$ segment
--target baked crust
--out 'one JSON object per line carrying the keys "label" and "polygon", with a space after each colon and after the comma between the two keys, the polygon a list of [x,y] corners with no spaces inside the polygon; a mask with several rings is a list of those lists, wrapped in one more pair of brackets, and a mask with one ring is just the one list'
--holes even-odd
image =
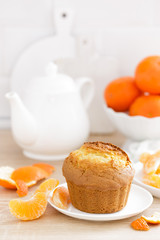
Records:
{"label": "baked crust", "polygon": [[99,151],[106,153],[107,151],[110,155],[111,152],[113,152],[120,155],[125,156],[128,158],[127,154],[121,149],[118,147],[110,143],[100,142],[102,141],[99,141],[95,142],[85,142],[83,146],[81,148],[93,149]]}
{"label": "baked crust", "polygon": [[119,211],[123,208],[124,208],[127,202],[130,189],[131,185],[131,183],[130,183],[126,186],[117,190],[110,190],[106,191],[96,190],[76,185],[74,183],[67,181],[67,183],[69,191],[72,204],[74,207],[82,211],[92,213],[111,213]]}
{"label": "baked crust", "polygon": [[134,170],[132,164],[127,155],[123,150],[116,146],[110,143],[98,142],[87,142],[79,149],[70,153],[70,154],[65,160],[63,164],[63,174],[67,181],[71,182],[79,186],[101,191],[116,190],[123,187],[127,186],[132,180],[134,175]]}

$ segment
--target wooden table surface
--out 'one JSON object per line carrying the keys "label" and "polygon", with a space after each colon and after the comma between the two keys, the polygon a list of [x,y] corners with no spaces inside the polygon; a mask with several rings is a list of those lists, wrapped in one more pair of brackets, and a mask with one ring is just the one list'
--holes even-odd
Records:
{"label": "wooden table surface", "polygon": [[[118,221],[104,222],[94,222],[75,219],[62,214],[53,209],[49,204],[45,213],[41,218],[33,221],[24,222],[17,219],[9,213],[8,203],[10,199],[17,198],[17,193],[13,190],[7,190],[1,187],[0,188],[0,240],[37,240],[46,240],[50,239],[61,240],[81,239],[86,240],[93,240],[106,239],[110,240],[115,239],[139,240],[142,239],[146,240],[151,239],[155,240],[160,238],[160,225],[153,226],[150,230],[146,232],[136,231],[130,228],[130,223],[140,215],[130,218]],[[20,148],[15,143],[9,130],[0,130],[0,166],[4,166],[6,165],[14,167],[14,168],[34,163],[36,161],[27,158],[23,155]],[[114,143],[115,144],[121,146],[125,140],[122,136],[118,134],[103,136],[91,136],[88,140],[102,140]],[[50,162],[55,166],[56,170],[53,174],[53,177],[59,179],[62,184],[64,181],[61,169],[62,165],[62,161]],[[154,201],[150,208],[143,213],[149,215],[156,211],[160,211],[160,200],[155,198]],[[34,187],[30,189],[30,193],[36,188]]]}

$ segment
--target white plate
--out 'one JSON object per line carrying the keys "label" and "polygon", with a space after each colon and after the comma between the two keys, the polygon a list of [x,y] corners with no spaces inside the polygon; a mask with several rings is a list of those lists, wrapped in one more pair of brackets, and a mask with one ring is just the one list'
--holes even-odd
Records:
{"label": "white plate", "polygon": [[[81,219],[95,221],[109,221],[127,218],[138,214],[142,212],[148,208],[152,204],[153,198],[151,194],[146,190],[136,185],[132,184],[127,204],[121,211],[115,213],[105,214],[94,214],[83,212],[75,208],[74,208],[72,204],[69,204],[69,206],[67,210],[61,209],[54,205],[51,198],[52,192],[49,199],[50,200],[48,200],[51,205],[52,206],[57,210],[62,213],[71,217]],[[67,184],[66,183],[58,186],[58,187],[63,186],[67,188]]]}
{"label": "white plate", "polygon": [[134,183],[135,183],[141,186],[146,189],[154,196],[158,198],[160,198],[160,189],[150,186],[142,182],[143,174],[143,164],[141,162],[137,162],[139,163],[134,164],[135,172]]}

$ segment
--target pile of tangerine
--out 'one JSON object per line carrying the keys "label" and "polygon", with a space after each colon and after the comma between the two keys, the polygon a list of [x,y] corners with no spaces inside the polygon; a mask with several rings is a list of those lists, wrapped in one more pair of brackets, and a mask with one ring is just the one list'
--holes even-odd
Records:
{"label": "pile of tangerine", "polygon": [[113,109],[118,112],[124,112],[128,111],[130,116],[134,116],[138,115],[150,118],[160,116],[160,56],[151,56],[144,59],[138,64],[136,68],[134,77],[123,77],[116,79],[109,84],[105,89],[104,96],[107,106]]}

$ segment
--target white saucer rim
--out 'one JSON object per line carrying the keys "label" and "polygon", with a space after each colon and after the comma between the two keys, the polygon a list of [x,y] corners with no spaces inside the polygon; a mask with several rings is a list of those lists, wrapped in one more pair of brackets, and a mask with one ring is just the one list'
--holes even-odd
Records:
{"label": "white saucer rim", "polygon": [[[138,189],[139,189],[147,194],[148,194],[148,198],[150,198],[150,199],[149,203],[146,206],[142,207],[144,208],[135,212],[131,212],[130,214],[126,214],[119,216],[114,216],[115,213],[107,214],[96,214],[83,212],[77,209],[80,213],[77,213],[71,212],[68,210],[61,209],[54,205],[51,199],[52,194],[55,189],[62,186],[67,187],[67,183],[63,183],[63,184],[58,185],[50,194],[48,201],[51,206],[61,213],[68,216],[79,219],[93,221],[110,221],[119,220],[127,218],[129,218],[138,214],[144,211],[150,207],[153,201],[153,198],[151,193],[147,190],[142,187],[132,183],[132,187],[133,186]],[[106,216],[109,216],[110,214],[110,218],[108,219],[106,219]]]}

